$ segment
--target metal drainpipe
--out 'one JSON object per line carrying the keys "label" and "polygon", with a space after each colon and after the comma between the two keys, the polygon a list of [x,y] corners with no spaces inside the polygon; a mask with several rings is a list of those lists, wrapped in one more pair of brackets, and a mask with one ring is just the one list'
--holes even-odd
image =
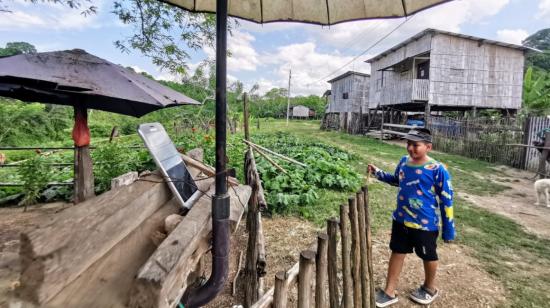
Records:
{"label": "metal drainpipe", "polygon": [[215,194],[212,199],[212,224],[213,228],[212,259],[212,273],[207,283],[184,298],[180,302],[186,308],[191,308],[203,306],[212,300],[222,290],[228,275],[229,235],[229,197],[227,193],[226,166],[226,120],[227,116],[226,103],[226,66],[227,44],[227,0],[216,0],[216,33],[217,37],[216,46],[216,163]]}

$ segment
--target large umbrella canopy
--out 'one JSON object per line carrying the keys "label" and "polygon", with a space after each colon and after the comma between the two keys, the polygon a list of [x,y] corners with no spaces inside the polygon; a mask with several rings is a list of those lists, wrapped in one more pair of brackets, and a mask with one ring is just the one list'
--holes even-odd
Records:
{"label": "large umbrella canopy", "polygon": [[[450,0],[271,0],[267,1],[259,0],[242,0],[240,1],[228,1],[228,15],[239,18],[259,23],[265,23],[283,21],[303,22],[324,25],[331,25],[347,21],[380,18],[395,18],[409,16],[420,11]],[[189,11],[200,12],[216,12],[216,0],[161,0]]]}
{"label": "large umbrella canopy", "polygon": [[25,101],[51,103],[69,105],[79,105],[90,108],[139,117],[158,109],[185,104],[201,104],[186,96],[142,75],[78,49],[71,50],[19,55],[4,58],[0,58],[0,96],[11,97]]}

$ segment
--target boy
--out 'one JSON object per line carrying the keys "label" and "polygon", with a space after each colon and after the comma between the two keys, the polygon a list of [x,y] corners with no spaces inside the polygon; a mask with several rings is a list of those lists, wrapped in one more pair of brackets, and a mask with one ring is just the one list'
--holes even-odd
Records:
{"label": "boy", "polygon": [[[406,136],[408,156],[404,156],[399,162],[394,174],[387,173],[372,165],[368,164],[368,171],[376,176],[378,180],[399,187],[397,199],[397,208],[393,213],[392,231],[390,245],[392,252],[389,263],[386,285],[385,289],[376,293],[376,307],[386,307],[397,302],[396,289],[399,277],[406,255],[413,252],[424,261],[425,282],[410,295],[411,299],[420,304],[428,305],[440,294],[435,285],[438,257],[436,251],[436,243],[439,232],[439,226],[442,225],[442,237],[446,243],[454,240],[455,234],[452,201],[453,193],[450,175],[444,166],[427,155],[432,149],[432,138],[429,129],[419,128],[411,130]],[[441,215],[441,221],[436,210],[439,205]]]}

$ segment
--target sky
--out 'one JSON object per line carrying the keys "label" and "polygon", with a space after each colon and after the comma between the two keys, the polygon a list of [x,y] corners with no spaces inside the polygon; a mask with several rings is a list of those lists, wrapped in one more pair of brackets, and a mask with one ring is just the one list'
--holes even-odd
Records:
{"label": "sky", "polygon": [[[255,84],[259,85],[261,94],[275,87],[288,87],[288,70],[292,69],[291,95],[320,95],[331,86],[326,81],[351,70],[370,74],[370,67],[364,61],[376,55],[427,28],[433,28],[517,44],[530,35],[541,29],[550,27],[550,0],[457,0],[426,10],[406,19],[376,20],[345,23],[327,27],[297,23],[276,23],[261,25],[239,20],[239,25],[228,39],[228,46],[232,56],[228,60],[228,82],[242,81],[247,91]],[[5,0],[0,3],[8,7],[11,13],[0,13],[0,48],[8,42],[21,41],[33,44],[39,52],[79,48],[115,63],[149,73],[158,79],[177,80],[177,76],[161,70],[137,51],[123,53],[115,47],[114,42],[129,36],[133,31],[132,27],[121,23],[112,12],[112,2],[104,0],[93,1],[98,8],[97,14],[86,17],[69,8],[53,4],[31,4],[22,0]],[[191,58],[188,63],[191,75],[201,61],[214,57],[215,53],[211,47],[196,51],[190,50]],[[386,35],[397,28],[390,36]]]}

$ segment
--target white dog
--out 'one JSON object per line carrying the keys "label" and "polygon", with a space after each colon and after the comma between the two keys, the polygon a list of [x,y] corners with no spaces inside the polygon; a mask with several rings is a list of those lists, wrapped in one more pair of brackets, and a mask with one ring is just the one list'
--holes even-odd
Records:
{"label": "white dog", "polygon": [[546,206],[550,208],[550,179],[541,179],[536,181],[534,185],[537,195],[537,201],[535,205],[543,205],[543,200],[545,200]]}

